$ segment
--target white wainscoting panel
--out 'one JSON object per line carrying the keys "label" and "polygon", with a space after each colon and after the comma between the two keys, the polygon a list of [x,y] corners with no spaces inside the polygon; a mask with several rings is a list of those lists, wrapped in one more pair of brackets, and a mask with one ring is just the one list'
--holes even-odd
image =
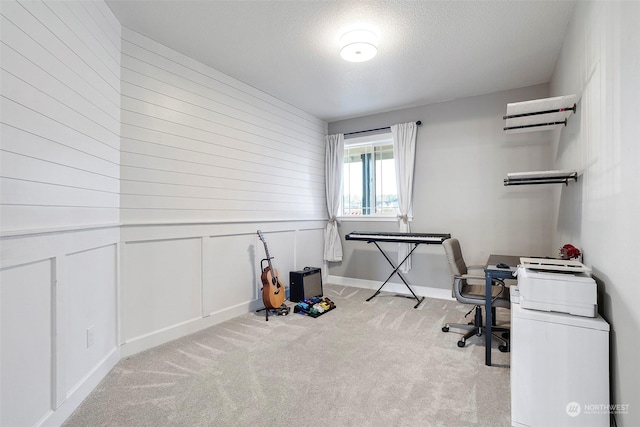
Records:
{"label": "white wainscoting panel", "polygon": [[256,273],[255,265],[256,241],[256,233],[249,234],[228,236],[215,236],[203,238],[203,315],[207,315],[223,311],[228,308],[240,305],[246,305],[260,297],[256,291],[256,285],[261,279]]}
{"label": "white wainscoting panel", "polygon": [[[0,426],[60,425],[104,377],[119,359],[120,353],[116,338],[118,323],[117,293],[118,289],[119,228],[112,226],[84,229],[80,228],[25,234],[10,234],[1,237],[2,259],[0,266],[0,328],[2,332],[0,366],[1,377]],[[93,345],[88,346],[87,331],[91,327],[93,331]]]}
{"label": "white wainscoting panel", "polygon": [[120,296],[122,324],[121,354],[125,357],[216,324],[262,307],[260,259],[265,258],[264,246],[257,236],[257,229],[263,231],[272,260],[285,286],[289,286],[289,272],[308,266],[321,266],[322,257],[324,221],[284,221],[153,224],[126,225],[122,227]]}
{"label": "white wainscoting panel", "polygon": [[[105,246],[67,255],[64,260],[66,277],[59,279],[58,291],[62,286],[65,297],[57,311],[64,317],[65,345],[64,350],[66,395],[79,386],[85,378],[100,362],[105,357],[117,348],[116,334],[117,322],[116,316],[117,274],[117,244]],[[93,333],[93,344],[89,346],[87,332],[90,328]]]}
{"label": "white wainscoting panel", "polygon": [[[324,240],[324,228],[318,228],[314,229],[302,229],[296,233],[295,248],[295,252],[296,256],[295,261],[295,270],[293,271],[301,270],[306,267],[313,267],[322,268],[323,264],[324,248],[323,244]],[[327,274],[328,272],[323,271],[323,274]]]}
{"label": "white wainscoting panel", "polygon": [[126,243],[122,244],[123,260],[123,285],[121,292],[122,340],[126,343],[180,324],[202,318],[201,263],[202,255],[200,238],[181,239]]}
{"label": "white wainscoting panel", "polygon": [[53,357],[52,291],[53,273],[51,259],[7,269],[0,271],[0,320],[1,340],[0,395],[2,399],[0,426],[32,426],[45,418],[52,409],[53,391],[52,371]]}

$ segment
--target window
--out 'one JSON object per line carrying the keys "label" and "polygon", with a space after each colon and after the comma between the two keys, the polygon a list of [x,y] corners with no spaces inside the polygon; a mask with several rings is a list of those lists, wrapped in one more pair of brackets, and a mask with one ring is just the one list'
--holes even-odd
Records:
{"label": "window", "polygon": [[390,133],[345,139],[342,200],[342,206],[341,211],[343,216],[370,215],[383,215],[394,216],[399,212],[398,204],[394,157],[393,152],[393,141]]}

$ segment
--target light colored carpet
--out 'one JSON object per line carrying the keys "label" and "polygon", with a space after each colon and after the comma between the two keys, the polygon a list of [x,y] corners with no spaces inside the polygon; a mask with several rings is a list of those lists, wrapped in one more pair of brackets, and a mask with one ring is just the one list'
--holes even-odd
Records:
{"label": "light colored carpet", "polygon": [[250,313],[120,361],[116,366],[65,423],[66,427],[85,426],[277,426],[288,424],[307,426],[509,426],[510,422],[509,354],[493,350],[493,367],[484,366],[484,337],[473,337],[463,349],[455,345],[461,335],[455,332],[443,333],[440,328],[447,321],[460,322],[469,308],[454,301],[426,299],[418,309],[413,309],[414,300],[382,294],[368,302],[364,302],[374,291],[326,284],[323,292],[336,303],[337,308],[315,319],[291,312],[289,316],[273,316],[266,322],[263,314]]}

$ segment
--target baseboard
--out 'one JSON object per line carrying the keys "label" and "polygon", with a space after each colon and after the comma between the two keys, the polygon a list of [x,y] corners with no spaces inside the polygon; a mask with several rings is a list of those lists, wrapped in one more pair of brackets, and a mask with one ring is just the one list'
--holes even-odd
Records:
{"label": "baseboard", "polygon": [[125,358],[140,352],[199,331],[236,317],[258,309],[262,307],[262,302],[257,300],[236,305],[200,318],[191,319],[181,323],[137,337],[128,340],[121,345],[121,357]]}
{"label": "baseboard", "polygon": [[[370,289],[375,292],[383,282],[378,281],[366,280],[340,276],[328,275],[326,279],[323,279],[325,283],[332,284],[355,287],[359,288]],[[411,285],[412,290],[417,294],[415,295],[431,298],[450,300],[455,300],[452,297],[452,292],[450,288],[446,289]],[[400,294],[403,295],[411,295],[404,283],[388,282],[382,289],[382,291]]]}
{"label": "baseboard", "polygon": [[111,352],[104,357],[93,370],[86,375],[68,394],[62,404],[55,411],[51,411],[48,416],[35,426],[39,427],[54,427],[61,426],[67,419],[80,405],[106,376],[121,358],[120,350],[118,347],[114,347]]}

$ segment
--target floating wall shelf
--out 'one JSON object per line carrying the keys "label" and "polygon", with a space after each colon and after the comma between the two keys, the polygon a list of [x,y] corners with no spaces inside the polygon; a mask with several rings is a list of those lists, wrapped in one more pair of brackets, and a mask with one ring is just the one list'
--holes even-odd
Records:
{"label": "floating wall shelf", "polygon": [[548,130],[556,128],[562,125],[566,126],[568,117],[572,114],[576,112],[576,95],[566,95],[557,97],[507,104],[507,114],[502,118],[506,121],[504,129],[507,133],[513,133]]}
{"label": "floating wall shelf", "polygon": [[507,177],[504,181],[504,186],[519,185],[548,184],[564,183],[566,186],[570,180],[577,181],[577,177],[578,175],[576,171],[561,171],[555,170],[553,171],[536,171],[528,172],[508,173]]}

